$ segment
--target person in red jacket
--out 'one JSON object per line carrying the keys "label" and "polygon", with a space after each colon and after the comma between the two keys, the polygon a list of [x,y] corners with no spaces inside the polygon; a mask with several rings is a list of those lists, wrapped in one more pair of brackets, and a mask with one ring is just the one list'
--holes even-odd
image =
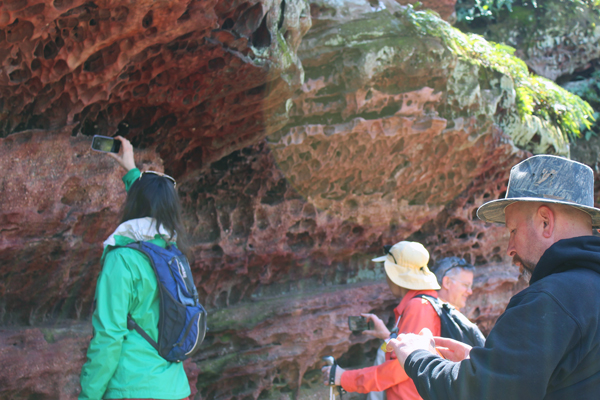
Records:
{"label": "person in red jacket", "polygon": [[[427,300],[416,296],[423,294],[429,295],[437,298],[437,292],[440,288],[435,275],[428,269],[429,253],[420,243],[414,242],[402,241],[389,248],[386,255],[372,260],[376,262],[384,262],[384,267],[389,288],[395,296],[402,299],[394,311],[399,333],[418,333],[424,328],[428,328],[434,336],[439,336],[441,332],[441,326],[440,319],[435,310]],[[404,400],[421,399],[412,380],[407,375],[393,353],[386,353],[386,360],[383,364],[356,370],[345,370],[337,366],[335,373],[335,384],[343,387],[346,391],[364,393],[386,390],[387,400]],[[364,332],[384,340],[389,338],[390,332],[382,320],[373,314],[362,314],[374,323],[375,330]],[[330,367],[324,367],[322,370],[325,383],[329,380]]]}

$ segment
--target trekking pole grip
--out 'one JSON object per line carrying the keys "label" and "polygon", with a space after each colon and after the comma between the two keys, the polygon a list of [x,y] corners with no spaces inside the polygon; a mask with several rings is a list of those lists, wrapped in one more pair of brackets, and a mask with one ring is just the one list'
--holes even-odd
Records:
{"label": "trekking pole grip", "polygon": [[331,366],[329,374],[329,378],[328,382],[329,386],[335,386],[335,376],[336,368],[337,364],[335,360],[332,356],[326,356],[321,358],[325,361],[327,365]]}

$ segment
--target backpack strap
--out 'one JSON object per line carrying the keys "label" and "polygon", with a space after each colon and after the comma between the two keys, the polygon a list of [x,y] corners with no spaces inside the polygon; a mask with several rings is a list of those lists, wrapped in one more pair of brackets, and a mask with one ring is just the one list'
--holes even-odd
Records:
{"label": "backpack strap", "polygon": [[[148,343],[160,353],[158,343],[151,338],[137,323],[132,317],[130,313],[128,313],[127,318],[127,328],[130,330],[134,330],[140,334]],[[143,254],[147,256],[153,269],[156,269],[154,262],[152,258],[142,247],[140,242],[129,243],[126,247],[131,248],[139,251]]]}
{"label": "backpack strap", "polygon": [[139,333],[142,337],[148,341],[150,345],[152,345],[158,352],[159,350],[158,343],[151,338],[135,321],[129,313],[127,316],[127,328],[130,330],[134,330]]}
{"label": "backpack strap", "polygon": [[421,294],[416,296],[427,300],[433,307],[440,318],[442,336],[451,338],[472,346],[482,347],[485,343],[485,338],[477,326],[471,322],[461,313],[448,303],[443,302],[439,299],[429,295]]}
{"label": "backpack strap", "polygon": [[420,294],[413,297],[416,298],[421,298],[427,300],[432,306],[435,310],[439,317],[441,317],[443,311],[442,310],[442,305],[440,301],[436,298],[432,296],[424,294]]}

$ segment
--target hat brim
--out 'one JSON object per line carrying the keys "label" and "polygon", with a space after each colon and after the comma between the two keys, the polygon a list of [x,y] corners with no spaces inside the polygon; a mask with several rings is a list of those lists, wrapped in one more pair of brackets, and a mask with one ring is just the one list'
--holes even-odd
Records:
{"label": "hat brim", "polygon": [[510,205],[517,202],[538,202],[554,204],[560,204],[570,206],[580,210],[590,215],[592,222],[592,228],[600,228],[600,209],[579,204],[558,200],[529,197],[523,197],[521,198],[511,198],[494,200],[484,204],[477,209],[477,217],[486,222],[492,222],[505,224],[505,209]]}

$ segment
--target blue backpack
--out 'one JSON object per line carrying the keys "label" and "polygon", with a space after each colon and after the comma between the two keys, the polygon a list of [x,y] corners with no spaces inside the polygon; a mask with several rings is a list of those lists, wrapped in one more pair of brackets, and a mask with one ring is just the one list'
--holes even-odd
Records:
{"label": "blue backpack", "polygon": [[198,350],[207,330],[206,322],[207,312],[200,303],[187,258],[174,245],[165,248],[146,242],[136,242],[126,246],[138,250],[147,256],[156,274],[160,296],[160,306],[158,328],[158,342],[154,341],[133,319],[131,315],[127,315],[128,329],[134,329],[152,345],[162,357],[171,362],[180,362],[190,357]]}

